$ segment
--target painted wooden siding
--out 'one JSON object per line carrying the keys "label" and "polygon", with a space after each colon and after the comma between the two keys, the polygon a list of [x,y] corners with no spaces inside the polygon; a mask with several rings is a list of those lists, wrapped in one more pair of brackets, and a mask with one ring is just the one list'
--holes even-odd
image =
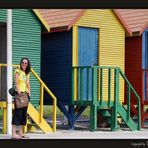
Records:
{"label": "painted wooden siding", "polygon": [[[43,80],[47,85],[49,88],[57,98],[57,100],[62,102],[64,105],[68,105],[71,104],[72,90],[72,30],[68,31],[62,32],[43,34],[42,36],[42,40],[41,63],[41,77]],[[51,102],[51,100],[48,94],[45,93],[44,104],[50,104]]]}
{"label": "painted wooden siding", "polygon": [[[125,40],[125,31],[123,27],[117,18],[112,10],[104,9],[88,9],[90,10],[86,10],[86,11],[74,25],[77,26],[82,26],[99,28],[99,47],[98,52],[99,50],[98,61],[99,65],[104,66],[119,66],[124,73],[124,58],[125,52],[124,54],[125,44],[124,46]],[[124,97],[124,82],[121,78],[120,80],[120,100],[123,101]],[[107,84],[106,86],[107,81],[105,81],[103,90],[104,89],[106,93],[103,94],[105,94],[104,98],[107,98]],[[107,75],[105,75],[105,79],[107,80]],[[112,98],[114,96],[112,91]],[[114,84],[112,82],[112,88]]]}
{"label": "painted wooden siding", "polygon": [[[137,36],[139,37],[126,37],[125,44],[125,72],[126,76],[134,88],[137,92],[141,99],[142,95],[142,90],[141,92],[142,86],[142,37],[140,36],[141,37]],[[135,97],[132,92],[131,97],[131,99],[132,103],[136,103]],[[125,103],[127,100],[127,90],[125,86]]]}
{"label": "painted wooden siding", "polygon": [[7,17],[6,14],[6,9],[0,9],[0,22],[6,22]]}
{"label": "painted wooden siding", "polygon": [[[41,25],[34,14],[32,10],[26,9],[13,9],[13,53],[12,51],[13,62],[14,64],[18,64],[20,61],[22,57],[27,57],[30,59],[31,63],[32,66],[35,71],[40,77],[40,64],[41,44]],[[31,75],[31,81],[30,79],[31,85],[31,102],[35,105],[37,105],[39,102],[39,88],[40,86],[37,80]]]}

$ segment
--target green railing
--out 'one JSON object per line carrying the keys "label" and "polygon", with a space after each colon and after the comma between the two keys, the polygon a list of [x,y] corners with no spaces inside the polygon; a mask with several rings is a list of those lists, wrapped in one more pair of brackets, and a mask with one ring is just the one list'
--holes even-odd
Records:
{"label": "green railing", "polygon": [[[138,121],[138,126],[140,130],[141,117],[140,110],[140,98],[139,96],[128,80],[120,69],[119,67],[101,66],[74,66],[72,69],[72,93],[73,91],[72,98],[72,102],[76,104],[91,105],[96,105],[100,107],[107,107],[109,108],[114,107],[114,117],[117,118],[118,110],[118,105],[121,101],[119,100],[122,95],[121,96],[121,91],[124,92],[124,86],[121,90],[120,85],[120,84],[122,80],[122,85],[127,85],[128,89],[127,96],[127,117],[129,118],[131,115],[130,116],[131,91],[133,92],[136,98],[137,102],[137,107],[138,117],[137,115]],[[124,99],[123,97],[122,100]]]}
{"label": "green railing", "polygon": [[[74,67],[73,68],[72,76],[73,86],[73,95],[72,99],[74,103],[74,101],[81,102],[85,101],[89,102],[90,101],[95,103],[98,95],[99,97],[99,104],[101,105],[104,103],[102,102],[107,102],[108,106],[110,107],[113,101],[111,100],[111,96],[113,92],[113,89],[114,89],[115,98],[116,98],[118,90],[115,89],[118,89],[119,85],[117,74],[117,70],[119,70],[120,69],[116,67],[98,66],[92,66],[94,67],[88,66],[76,66]],[[105,84],[107,88],[106,90],[108,94],[107,93],[107,98],[104,98],[104,90],[103,88]],[[87,92],[88,93],[84,92],[84,87],[85,85],[85,89]],[[113,88],[112,88],[112,85],[117,86]],[[104,84],[105,81],[108,81],[109,82]],[[85,97],[84,99],[84,95],[85,93]],[[106,80],[105,78],[106,78],[108,79]],[[111,79],[115,78],[114,79],[114,80]],[[114,76],[113,74],[114,72]],[[106,77],[105,76],[106,73]],[[91,97],[88,97],[89,96]]]}
{"label": "green railing", "polygon": [[130,116],[130,111],[131,113],[130,109],[131,103],[131,99],[130,94],[131,96],[131,90],[133,92],[137,100],[137,111],[138,117],[137,115],[138,121],[138,127],[140,130],[141,126],[141,107],[140,109],[141,105],[141,102],[139,101],[141,101],[139,96],[133,87],[125,76],[121,70],[119,72],[122,77],[125,81],[127,85],[128,90],[127,93],[127,97],[128,95],[127,100],[127,109],[128,119]]}

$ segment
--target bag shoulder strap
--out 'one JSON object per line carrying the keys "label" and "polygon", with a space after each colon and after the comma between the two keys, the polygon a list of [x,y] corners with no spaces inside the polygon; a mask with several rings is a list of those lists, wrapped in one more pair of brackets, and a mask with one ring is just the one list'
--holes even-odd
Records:
{"label": "bag shoulder strap", "polygon": [[[12,83],[13,81],[12,86],[15,87],[15,72],[13,78]],[[17,68],[16,71],[18,69],[18,73],[20,76],[20,68]]]}

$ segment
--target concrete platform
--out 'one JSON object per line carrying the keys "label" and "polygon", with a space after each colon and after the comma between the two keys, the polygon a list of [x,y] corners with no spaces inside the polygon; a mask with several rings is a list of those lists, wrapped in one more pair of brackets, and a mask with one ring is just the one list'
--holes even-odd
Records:
{"label": "concrete platform", "polygon": [[[29,139],[148,139],[148,129],[143,129],[140,131],[117,131],[113,132],[109,131],[94,131],[96,132],[85,131],[73,130],[75,131],[67,130],[58,130],[54,133],[45,134],[39,131],[38,133],[27,133],[25,134],[29,136]],[[0,139],[11,139],[11,136],[6,134],[0,134]]]}
{"label": "concrete platform", "polygon": [[[29,136],[29,139],[148,139],[148,126],[147,128],[143,128],[139,131],[132,131],[128,128],[124,127],[120,129],[117,131],[111,131],[111,128],[96,128],[98,129],[94,132],[90,132],[89,129],[89,120],[85,119],[87,120],[78,120],[75,125],[75,130],[69,130],[68,125],[67,125],[61,121],[57,121],[57,131],[54,133],[52,133],[44,134],[39,128],[36,133],[27,133],[25,134]],[[11,139],[11,136],[6,134],[0,134],[0,139]],[[51,124],[49,120],[46,121],[50,123],[48,124]]]}

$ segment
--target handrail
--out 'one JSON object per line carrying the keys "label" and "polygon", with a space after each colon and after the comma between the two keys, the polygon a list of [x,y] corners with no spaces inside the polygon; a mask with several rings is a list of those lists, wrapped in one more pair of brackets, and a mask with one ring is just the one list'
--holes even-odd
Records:
{"label": "handrail", "polygon": [[5,67],[10,66],[15,67],[19,67],[21,65],[15,64],[6,64],[0,63],[0,67],[3,67],[1,66]]}
{"label": "handrail", "polygon": [[120,67],[107,66],[73,66],[73,68],[94,68],[94,67],[98,68],[109,69],[113,69],[118,68]]}
{"label": "handrail", "polygon": [[[33,69],[32,67],[31,70],[32,73],[35,77],[40,83],[41,87],[40,88],[40,108],[39,115],[40,119],[39,119],[40,121],[38,122],[42,122],[43,112],[43,103],[44,89],[46,90],[49,95],[53,100],[53,132],[57,131],[56,130],[56,113],[57,99],[55,96],[45,84]],[[0,63],[0,70],[1,68],[1,67],[5,67],[9,66],[16,67],[20,67],[19,65],[15,64],[8,64],[10,65],[6,64]]]}
{"label": "handrail", "polygon": [[130,90],[132,90],[136,97],[138,104],[137,102],[138,112],[138,126],[139,130],[141,127],[141,123],[140,125],[141,121],[141,115],[140,104],[141,106],[140,101],[141,101],[139,96],[135,90],[126,77],[121,70],[119,72],[122,77],[126,82],[128,85],[128,105],[127,103],[128,107],[127,105],[128,109],[128,116],[130,116]]}
{"label": "handrail", "polygon": [[[140,98],[139,96],[133,87],[128,80],[119,67],[107,66],[75,66],[71,69],[73,69],[72,74],[72,80],[73,84],[72,86],[73,90],[72,101],[74,102],[75,99],[74,92],[77,92],[78,96],[77,102],[78,101],[83,101],[82,97],[80,97],[82,93],[81,90],[82,90],[81,86],[83,87],[84,83],[88,88],[88,83],[90,83],[90,80],[87,79],[85,80],[82,79],[82,75],[84,75],[84,69],[85,71],[85,77],[87,78],[89,74],[89,70],[92,69],[93,73],[92,74],[93,85],[91,90],[93,94],[92,97],[92,102],[98,101],[96,97],[93,96],[97,96],[97,89],[98,89],[100,93],[99,104],[102,105],[103,99],[103,69],[107,69],[108,75],[108,100],[106,100],[109,108],[111,105],[111,83],[111,70],[114,70],[114,98],[115,116],[117,117],[118,104],[119,100],[119,76],[120,74],[128,86],[128,95],[127,110],[127,114],[128,120],[130,116],[130,91],[134,91],[133,92],[135,95],[137,100],[138,114],[138,126],[139,130],[141,126],[140,122],[141,124],[140,102]],[[97,81],[98,80],[97,77],[99,76],[99,88],[100,86],[99,90],[98,87],[95,81]],[[77,75],[77,80],[78,82],[74,85],[75,79],[74,81],[75,75]],[[75,85],[76,85],[77,83],[77,91]],[[89,91],[86,88],[87,92]],[[99,69],[99,73],[98,71]],[[95,92],[94,90],[95,88]],[[74,91],[75,89],[76,91]]]}
{"label": "handrail", "polygon": [[57,131],[56,130],[56,113],[57,99],[55,96],[49,89],[41,79],[35,72],[31,67],[31,71],[33,75],[37,78],[41,85],[41,90],[40,94],[41,92],[40,104],[41,102],[40,107],[41,105],[40,112],[40,122],[43,115],[43,98],[44,88],[46,90],[49,95],[50,95],[53,100],[53,132]]}
{"label": "handrail", "polygon": [[124,80],[128,83],[135,94],[136,96],[139,100],[140,102],[140,97],[139,96],[133,87],[130,83],[128,79],[126,77],[120,69],[120,73]]}

